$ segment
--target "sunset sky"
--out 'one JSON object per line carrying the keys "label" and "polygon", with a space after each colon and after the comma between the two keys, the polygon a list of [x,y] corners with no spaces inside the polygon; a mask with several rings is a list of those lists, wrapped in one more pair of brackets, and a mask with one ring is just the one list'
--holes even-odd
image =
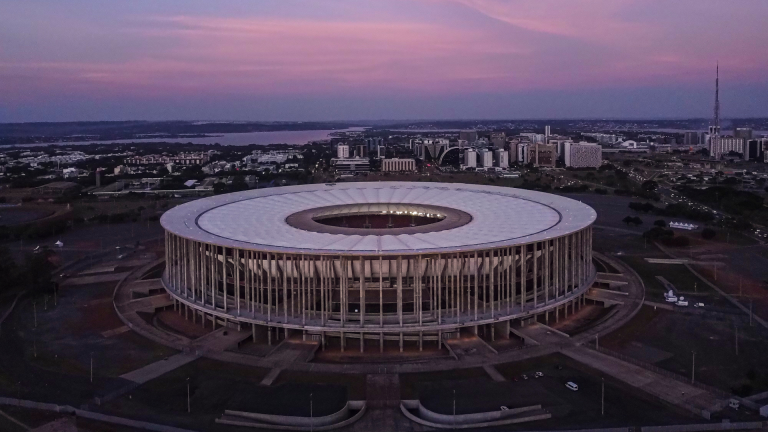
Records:
{"label": "sunset sky", "polygon": [[140,0],[122,1],[76,0],[4,0],[0,2],[0,122],[133,119],[286,120],[509,118],[569,118],[710,117],[713,103],[715,64],[720,61],[723,117],[768,115],[768,0],[308,0]]}

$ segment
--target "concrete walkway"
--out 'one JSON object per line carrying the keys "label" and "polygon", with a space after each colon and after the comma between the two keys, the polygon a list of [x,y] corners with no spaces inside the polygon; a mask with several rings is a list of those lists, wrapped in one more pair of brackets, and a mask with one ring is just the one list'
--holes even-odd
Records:
{"label": "concrete walkway", "polygon": [[282,370],[281,368],[274,368],[270,370],[270,371],[263,379],[260,383],[260,385],[265,386],[270,386],[277,378]]}
{"label": "concrete walkway", "polygon": [[506,381],[506,378],[492,365],[486,365],[482,367],[485,371],[491,378],[492,379],[497,382],[502,382]]}
{"label": "concrete walkway", "polygon": [[600,371],[633,387],[637,388],[670,404],[684,408],[691,412],[708,418],[705,412],[713,413],[720,410],[727,404],[727,400],[722,400],[707,391],[682,382],[656,373],[582,346],[563,349],[562,353],[577,361]]}
{"label": "concrete walkway", "polygon": [[148,365],[136,370],[127,373],[120,376],[121,378],[140,384],[145,383],[180,367],[185,365],[198,358],[200,356],[181,353],[175,355]]}
{"label": "concrete walkway", "polygon": [[61,285],[62,287],[83,285],[103,283],[110,282],[115,282],[119,281],[129,274],[129,272],[122,272],[120,273],[111,273],[99,275],[91,276],[74,277],[65,280]]}

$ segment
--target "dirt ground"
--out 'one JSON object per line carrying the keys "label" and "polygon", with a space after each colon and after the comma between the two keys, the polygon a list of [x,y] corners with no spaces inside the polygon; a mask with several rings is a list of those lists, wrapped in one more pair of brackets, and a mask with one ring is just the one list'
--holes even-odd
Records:
{"label": "dirt ground", "polygon": [[[705,312],[701,314],[675,312],[644,306],[635,318],[623,327],[600,339],[600,346],[655,365],[685,377],[690,377],[694,360],[696,370],[695,379],[699,382],[742,395],[748,395],[768,390],[768,363],[764,361],[768,356],[768,331],[758,326],[750,327],[744,316]],[[738,353],[736,353],[736,341],[738,331]]]}

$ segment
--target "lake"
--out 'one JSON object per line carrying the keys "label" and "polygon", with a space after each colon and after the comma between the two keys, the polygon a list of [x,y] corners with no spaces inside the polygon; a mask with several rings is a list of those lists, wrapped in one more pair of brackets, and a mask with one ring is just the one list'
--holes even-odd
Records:
{"label": "lake", "polygon": [[217,134],[213,136],[201,138],[159,138],[89,141],[30,144],[19,144],[18,147],[25,147],[45,145],[73,146],[95,144],[122,144],[158,142],[204,144],[217,144],[235,146],[241,146],[253,144],[259,145],[278,144],[286,144],[303,145],[309,142],[330,139],[333,132],[360,132],[367,128],[355,127],[346,129],[332,130],[279,131],[261,132],[233,133]]}

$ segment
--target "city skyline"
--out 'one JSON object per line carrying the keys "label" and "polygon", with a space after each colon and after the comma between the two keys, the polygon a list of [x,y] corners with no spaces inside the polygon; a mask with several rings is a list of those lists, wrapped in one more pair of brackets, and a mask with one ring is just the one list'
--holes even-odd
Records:
{"label": "city skyline", "polygon": [[712,77],[716,62],[720,63],[722,118],[767,116],[768,112],[760,102],[768,97],[768,63],[760,43],[768,32],[760,23],[768,4],[755,0],[740,2],[738,7],[710,0],[668,2],[621,0],[548,1],[456,0],[391,0],[370,4],[341,0],[318,3],[298,0],[254,2],[226,1],[215,6],[201,2],[162,4],[146,1],[107,5],[81,0],[63,5],[52,2],[0,4],[0,122],[145,119],[150,120],[193,119],[274,121],[495,118],[712,118]]}

